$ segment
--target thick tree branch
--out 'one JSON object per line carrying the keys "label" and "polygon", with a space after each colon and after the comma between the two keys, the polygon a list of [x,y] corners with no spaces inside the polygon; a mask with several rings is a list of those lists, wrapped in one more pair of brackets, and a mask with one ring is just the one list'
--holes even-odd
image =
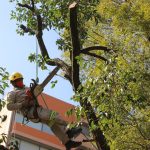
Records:
{"label": "thick tree branch", "polygon": [[[38,11],[35,10],[34,2],[35,1],[31,0],[31,4],[32,6],[27,5],[29,4],[24,4],[18,3],[18,6],[26,8],[32,11],[33,15],[36,15],[37,19],[37,29],[36,33],[38,34],[42,34],[42,18],[40,14],[39,15]],[[27,29],[30,29],[26,27],[26,30],[25,28],[21,28],[26,32],[27,32]]]}
{"label": "thick tree branch", "polygon": [[34,11],[34,7],[29,6],[28,4],[24,4],[18,3],[18,6],[26,8],[32,11]]}
{"label": "thick tree branch", "polygon": [[68,79],[72,84],[71,77],[71,73],[70,66],[66,64],[63,60],[59,59],[60,58],[52,59],[50,58],[44,42],[43,39],[42,34],[43,36],[42,32],[43,34],[42,27],[42,19],[40,14],[37,14],[37,25],[38,31],[36,35],[39,45],[41,52],[42,55],[47,64],[53,66],[59,66],[65,73],[65,78]]}
{"label": "thick tree branch", "polygon": [[41,15],[37,14],[37,27],[38,31],[37,34],[41,34],[38,36],[42,36],[43,33],[42,28],[42,24],[43,26],[42,21]]}
{"label": "thick tree branch", "polygon": [[43,23],[42,25],[42,20],[41,15],[37,12],[39,11],[35,11],[34,2],[35,1],[31,0],[32,6],[32,7],[26,4],[19,4],[21,3],[17,4],[21,7],[24,7],[32,11],[33,15],[36,15],[37,21],[37,31],[33,31],[32,29],[25,27],[27,26],[21,25],[20,27],[25,33],[29,33],[28,32],[32,34],[36,34],[36,38],[37,38],[41,53],[42,56],[47,65],[54,66],[58,66],[63,70],[65,74],[64,77],[72,83],[71,78],[71,67],[62,60],[58,59],[60,58],[52,59],[50,58],[46,47],[42,36],[43,31],[42,27]]}
{"label": "thick tree branch", "polygon": [[91,46],[93,47],[88,47],[81,50],[81,53],[90,52],[88,51],[97,50],[102,50],[107,52],[111,52],[112,50],[104,46]]}
{"label": "thick tree branch", "polygon": [[107,62],[109,61],[105,58],[101,56],[97,55],[93,53],[87,52],[82,53],[84,54],[88,54],[86,55],[93,56],[94,57],[105,61]]}
{"label": "thick tree branch", "polygon": [[34,11],[35,8],[34,3],[34,0],[31,0],[31,4]]}
{"label": "thick tree branch", "polygon": [[33,29],[28,28],[22,24],[21,23],[20,28],[26,33],[30,33],[31,35],[35,35],[35,31],[31,30]]}
{"label": "thick tree branch", "polygon": [[78,34],[77,23],[77,3],[76,2],[72,3],[69,7],[70,11],[70,28],[71,32],[72,46],[73,48],[72,53],[71,57],[72,55],[72,61],[71,59],[72,65],[72,81],[74,90],[76,91],[79,85],[80,85],[79,74],[79,65],[77,61],[76,57],[79,56],[80,52],[80,43]]}
{"label": "thick tree branch", "polygon": [[38,34],[36,35],[39,45],[42,56],[44,59],[47,65],[54,66],[58,66],[65,72],[65,76],[67,80],[68,79],[71,83],[71,69],[70,69],[71,67],[62,60],[58,58],[52,59],[50,58],[47,50],[45,45],[41,34]]}
{"label": "thick tree branch", "polygon": [[[79,38],[78,34],[77,21],[77,4],[75,1],[74,3],[70,5],[69,10],[70,8],[70,22],[71,36],[73,49],[72,52],[72,81],[75,92],[78,90],[79,85],[81,85],[79,78],[80,77],[79,72],[79,65],[76,58],[80,55],[81,51]],[[91,104],[90,103],[86,98],[86,100],[82,100],[81,98],[80,102],[81,106],[85,109],[86,115],[87,118],[90,125],[92,124],[92,120],[94,123],[97,127],[99,126],[98,121],[98,120],[97,116],[96,116]],[[110,150],[109,145],[108,147],[107,142],[103,133],[100,128],[95,129],[97,130],[92,131],[94,137],[96,141],[96,143],[98,147],[98,149],[106,150]],[[82,93],[83,88],[79,91]],[[97,121],[93,121],[95,120]]]}
{"label": "thick tree branch", "polygon": [[[88,122],[88,123],[91,127],[93,122],[97,127],[96,129],[92,130],[93,136],[96,142],[96,144],[98,148],[98,150],[110,150],[110,149],[109,145],[108,145],[105,137],[103,133],[103,132],[99,126],[99,120],[96,115],[90,102],[88,102],[88,100],[84,98],[84,100],[82,99],[80,100],[81,106],[85,109],[86,113],[85,112]],[[83,86],[80,90],[81,94],[82,93],[84,89],[83,90]]]}

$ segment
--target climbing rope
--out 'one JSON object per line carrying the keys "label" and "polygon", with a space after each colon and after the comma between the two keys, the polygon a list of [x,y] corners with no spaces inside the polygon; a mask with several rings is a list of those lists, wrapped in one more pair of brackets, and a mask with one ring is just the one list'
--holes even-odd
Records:
{"label": "climbing rope", "polygon": [[49,109],[47,104],[46,103],[44,96],[41,94],[43,93],[40,94],[43,101],[47,109]]}
{"label": "climbing rope", "polygon": [[40,82],[39,81],[38,74],[38,64],[39,66],[38,61],[38,43],[37,39],[35,39],[36,43],[36,51],[35,56],[36,70],[36,76],[35,80],[36,78],[36,83]]}
{"label": "climbing rope", "polygon": [[[37,79],[33,81],[36,83],[32,84],[34,83],[30,83],[30,88],[34,88],[33,89],[36,87],[32,87],[35,85],[33,84],[37,85],[39,81],[38,74],[38,42],[35,36],[35,50],[36,48],[35,52],[35,56],[36,70],[35,68],[36,72],[36,76],[35,79]],[[26,115],[26,117],[23,116],[22,125],[27,125],[29,121]],[[35,101],[35,105],[37,105],[37,101]],[[25,123],[25,121],[26,121],[26,122]]]}

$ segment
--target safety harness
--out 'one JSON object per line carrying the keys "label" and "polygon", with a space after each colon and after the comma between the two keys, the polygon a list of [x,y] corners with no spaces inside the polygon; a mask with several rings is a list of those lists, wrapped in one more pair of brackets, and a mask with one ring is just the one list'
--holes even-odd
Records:
{"label": "safety harness", "polygon": [[[56,67],[46,78],[41,84],[37,84],[37,81],[33,79],[30,79],[34,82],[30,83],[30,92],[32,96],[34,103],[33,107],[32,105],[33,109],[33,118],[28,118],[27,114],[26,117],[25,115],[27,122],[30,119],[34,119],[34,122],[37,123],[41,121],[38,115],[37,108],[40,107],[39,102],[38,104],[37,96],[39,96],[42,92],[44,88],[54,76],[58,71],[59,69],[59,67]],[[92,142],[96,140],[92,139],[88,139],[88,138],[82,131],[82,136],[83,134],[86,139],[83,139],[82,142],[91,142],[93,146],[94,147],[96,148],[94,144]],[[44,98],[43,100],[46,105]]]}
{"label": "safety harness", "polygon": [[[37,98],[42,92],[44,88],[56,74],[58,72],[59,68],[58,65],[57,67],[52,70],[52,71],[41,84],[37,84],[36,80],[32,79],[30,79],[34,82],[30,83],[30,91],[32,98],[33,102],[34,100],[34,105],[32,106],[33,108],[33,118],[29,118],[28,117],[28,113],[23,117],[27,119],[25,120],[28,121],[30,119],[34,120],[32,119],[34,119],[35,124],[36,123],[40,122],[39,116],[38,115],[37,108],[41,106],[39,104]],[[45,102],[43,98],[44,104]],[[28,109],[30,109],[29,107]]]}
{"label": "safety harness", "polygon": [[40,122],[40,119],[38,115],[37,108],[41,106],[39,104],[37,98],[34,94],[34,90],[37,85],[36,81],[33,79],[32,78],[33,83],[30,83],[30,92],[31,92],[34,103],[34,104],[33,108],[34,106],[33,112],[33,116],[34,118],[32,119],[36,119],[36,123]]}

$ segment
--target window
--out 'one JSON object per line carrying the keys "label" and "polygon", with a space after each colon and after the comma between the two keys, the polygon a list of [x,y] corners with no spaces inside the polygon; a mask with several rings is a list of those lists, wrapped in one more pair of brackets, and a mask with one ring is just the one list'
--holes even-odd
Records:
{"label": "window", "polygon": [[23,116],[21,114],[17,113],[16,112],[15,120],[16,122],[26,124],[28,126],[41,131],[42,127],[42,124],[40,123],[34,123],[30,121],[29,122],[25,120],[26,118],[23,119]]}
{"label": "window", "polygon": [[19,123],[22,123],[23,122],[23,118],[21,114],[17,113],[16,113],[15,117],[15,121]]}
{"label": "window", "polygon": [[17,139],[15,140],[19,141],[19,150],[54,150],[52,149],[47,149],[38,145],[34,144],[31,143],[23,140]]}
{"label": "window", "polygon": [[42,124],[42,130],[40,130],[49,134],[53,134],[52,130],[51,129],[48,125],[44,124]]}
{"label": "window", "polygon": [[53,150],[51,149],[47,149],[40,147],[40,149],[38,150]]}
{"label": "window", "polygon": [[21,140],[20,145],[20,149],[18,150],[39,150],[39,146],[25,141]]}

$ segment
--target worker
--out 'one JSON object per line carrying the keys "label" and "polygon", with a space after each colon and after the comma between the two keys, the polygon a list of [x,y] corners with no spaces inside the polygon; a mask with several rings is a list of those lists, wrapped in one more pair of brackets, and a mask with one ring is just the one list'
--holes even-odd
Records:
{"label": "worker", "polygon": [[69,149],[74,148],[79,146],[83,143],[78,141],[74,141],[71,139],[82,131],[82,129],[81,128],[77,128],[67,129],[67,122],[63,120],[61,116],[57,113],[53,111],[42,107],[43,106],[37,106],[35,109],[35,103],[31,93],[30,92],[30,88],[26,87],[23,82],[23,76],[22,74],[18,72],[14,72],[9,78],[10,82],[14,88],[13,89],[12,91],[8,92],[6,97],[7,103],[7,109],[11,111],[19,111],[23,116],[28,118],[31,121],[36,123],[38,121],[37,120],[43,123],[48,125],[56,136],[62,143],[66,148],[66,150],[71,150]]}

